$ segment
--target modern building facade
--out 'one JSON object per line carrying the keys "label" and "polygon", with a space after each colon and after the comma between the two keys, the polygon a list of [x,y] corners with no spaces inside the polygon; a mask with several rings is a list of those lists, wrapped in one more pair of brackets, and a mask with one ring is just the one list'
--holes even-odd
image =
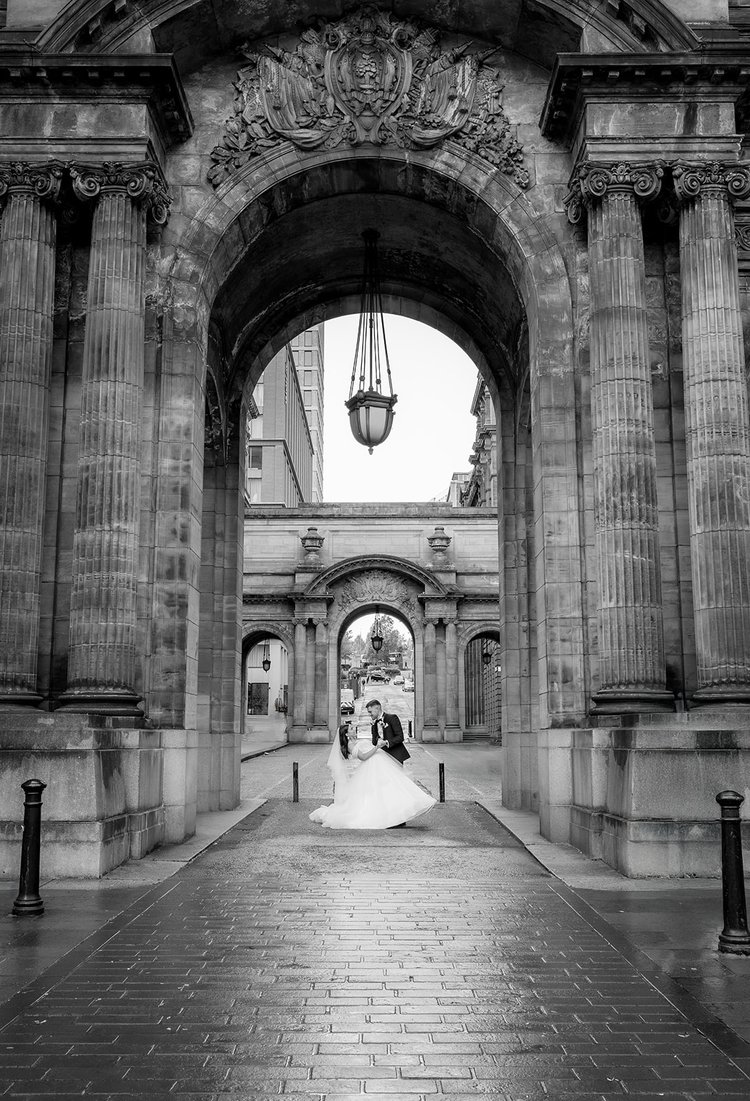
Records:
{"label": "modern building facade", "polygon": [[293,507],[312,500],[314,470],[316,463],[313,440],[307,417],[294,354],[291,345],[287,345],[272,359],[252,395],[253,407],[247,419],[246,499],[250,505],[277,504]]}
{"label": "modern building facade", "polygon": [[[384,308],[436,325],[470,353],[492,394],[498,443],[497,625],[501,651],[504,799],[538,812],[545,837],[576,844],[630,874],[683,874],[717,869],[716,791],[750,786],[750,431],[744,332],[750,330],[750,181],[746,8],[723,0],[665,0],[564,4],[554,0],[478,0],[471,4],[330,4],[285,6],[151,0],[7,0],[0,10],[0,518],[0,809],[4,852],[20,837],[19,783],[32,772],[46,781],[47,871],[100,870],[194,832],[197,811],[236,805],[239,793],[246,421],[254,389],[274,356],[300,331],[358,308],[362,232],[379,229]],[[299,608],[308,661],[322,660],[327,577]],[[432,617],[436,646],[453,631],[453,596]],[[409,593],[437,599],[428,562]]]}
{"label": "modern building facade", "polygon": [[320,323],[302,332],[291,341],[291,349],[296,364],[305,413],[310,433],[313,449],[312,481],[311,492],[308,500],[321,503],[324,499],[324,375],[325,353],[324,325]]}

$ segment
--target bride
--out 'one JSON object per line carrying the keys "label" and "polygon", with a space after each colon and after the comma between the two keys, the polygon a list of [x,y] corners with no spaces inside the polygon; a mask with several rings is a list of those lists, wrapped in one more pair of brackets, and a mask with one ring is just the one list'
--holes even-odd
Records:
{"label": "bride", "polygon": [[334,777],[334,801],[332,805],[319,807],[308,816],[312,821],[333,829],[382,829],[399,825],[424,813],[435,805],[436,801],[406,775],[401,765],[392,759],[377,746],[367,747],[358,743],[356,733],[348,723],[340,727],[331,749],[327,764]]}

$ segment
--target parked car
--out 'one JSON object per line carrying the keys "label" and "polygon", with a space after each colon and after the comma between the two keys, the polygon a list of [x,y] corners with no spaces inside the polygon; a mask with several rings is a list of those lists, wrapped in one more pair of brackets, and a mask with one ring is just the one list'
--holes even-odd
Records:
{"label": "parked car", "polygon": [[340,706],[340,713],[343,715],[349,715],[354,713],[355,709],[353,690],[349,689],[341,689]]}
{"label": "parked car", "polygon": [[403,686],[403,692],[414,692],[414,682],[411,680],[405,680]]}
{"label": "parked car", "polygon": [[400,675],[396,675],[393,679],[392,683],[395,685],[403,685],[405,682],[404,677]]}
{"label": "parked car", "polygon": [[388,680],[386,674],[381,671],[376,669],[372,671],[369,675],[369,681],[372,683],[386,683]]}

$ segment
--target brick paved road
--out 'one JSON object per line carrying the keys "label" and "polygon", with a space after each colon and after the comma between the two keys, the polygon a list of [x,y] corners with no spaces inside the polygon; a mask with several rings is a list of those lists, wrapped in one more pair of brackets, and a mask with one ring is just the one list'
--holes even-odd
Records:
{"label": "brick paved road", "polygon": [[731,1057],[720,1050],[670,1001],[670,990],[639,970],[590,920],[584,903],[541,868],[487,813],[469,802],[442,806],[404,830],[357,834],[321,831],[306,819],[315,799],[296,806],[274,798],[171,880],[154,888],[114,922],[79,947],[0,1018],[0,1096],[147,1098],[291,1097],[301,1099],[477,1097],[483,1095],[520,1101],[607,1101],[625,1096],[680,1099],[750,1098],[746,1044],[736,1042]]}

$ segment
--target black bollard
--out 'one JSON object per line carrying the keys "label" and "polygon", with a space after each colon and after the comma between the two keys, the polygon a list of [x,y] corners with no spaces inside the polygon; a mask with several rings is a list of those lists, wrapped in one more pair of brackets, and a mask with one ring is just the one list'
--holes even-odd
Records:
{"label": "black bollard", "polygon": [[408,722],[408,735],[409,739],[413,739],[413,724],[411,719],[409,719]]}
{"label": "black bollard", "polygon": [[293,762],[293,803],[299,803],[299,769],[298,762]]}
{"label": "black bollard", "polygon": [[443,762],[439,762],[439,803],[445,803],[445,767]]}
{"label": "black bollard", "polygon": [[724,927],[718,938],[718,948],[720,952],[745,955],[750,955],[750,931],[748,930],[742,849],[740,809],[745,797],[734,791],[728,790],[720,793],[715,797],[721,808],[722,859],[722,883]]}
{"label": "black bollard", "polygon": [[42,793],[48,785],[37,779],[30,779],[21,785],[25,794],[24,815],[19,886],[19,893],[13,905],[12,912],[14,916],[38,916],[44,914],[44,905],[39,893],[41,822]]}

